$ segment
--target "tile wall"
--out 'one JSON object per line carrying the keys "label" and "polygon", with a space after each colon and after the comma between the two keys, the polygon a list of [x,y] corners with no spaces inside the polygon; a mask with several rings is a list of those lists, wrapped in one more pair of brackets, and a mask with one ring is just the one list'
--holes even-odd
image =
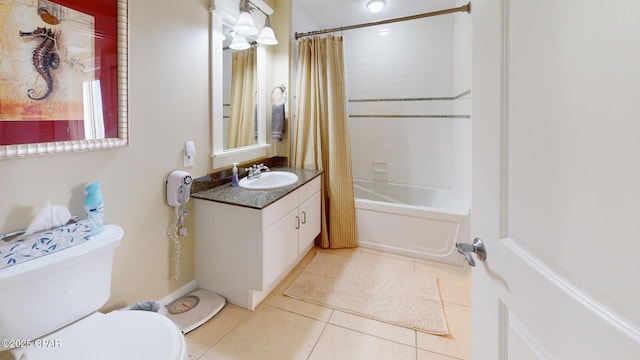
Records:
{"label": "tile wall", "polygon": [[463,188],[463,198],[470,192],[471,111],[470,106],[471,70],[470,19],[466,13],[433,17],[353,30],[344,33],[350,132],[352,149],[354,179],[374,180],[374,169],[386,169],[384,176],[390,182],[451,188]]}

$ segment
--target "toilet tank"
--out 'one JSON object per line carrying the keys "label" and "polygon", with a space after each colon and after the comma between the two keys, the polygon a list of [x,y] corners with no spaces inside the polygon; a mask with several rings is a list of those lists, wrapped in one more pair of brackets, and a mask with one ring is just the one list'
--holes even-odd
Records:
{"label": "toilet tank", "polygon": [[96,311],[105,304],[110,295],[111,277],[114,253],[124,234],[123,229],[115,225],[107,225],[102,233],[93,236],[87,241],[59,251],[8,267],[0,270],[0,339],[21,340],[32,340],[52,332]]}

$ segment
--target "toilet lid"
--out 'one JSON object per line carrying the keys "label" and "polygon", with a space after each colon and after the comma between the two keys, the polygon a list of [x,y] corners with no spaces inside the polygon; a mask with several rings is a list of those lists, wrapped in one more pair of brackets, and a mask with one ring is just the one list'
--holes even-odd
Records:
{"label": "toilet lid", "polygon": [[95,313],[42,338],[27,349],[21,349],[21,353],[14,353],[15,357],[19,359],[23,351],[29,360],[50,359],[102,359],[106,360],[121,359],[132,359],[177,360],[186,358],[186,348],[184,338],[181,332],[168,318],[155,312],[143,311],[114,311],[106,314]]}

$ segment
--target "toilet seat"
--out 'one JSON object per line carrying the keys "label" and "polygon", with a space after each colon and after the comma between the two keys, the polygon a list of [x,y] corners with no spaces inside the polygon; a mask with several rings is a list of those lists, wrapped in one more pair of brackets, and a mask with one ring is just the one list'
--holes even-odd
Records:
{"label": "toilet seat", "polygon": [[155,312],[143,311],[114,311],[106,314],[94,313],[80,320],[42,338],[33,342],[29,348],[13,349],[14,358],[19,359],[24,354],[26,359],[33,360],[48,359],[102,359],[106,360],[121,359],[129,359],[180,360],[188,358],[184,338],[181,332],[168,318]]}

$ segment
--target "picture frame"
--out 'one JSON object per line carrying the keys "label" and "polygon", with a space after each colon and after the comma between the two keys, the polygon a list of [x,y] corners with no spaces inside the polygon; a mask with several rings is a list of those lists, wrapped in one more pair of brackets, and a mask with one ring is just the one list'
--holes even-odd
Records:
{"label": "picture frame", "polygon": [[0,66],[0,160],[14,158],[116,148],[128,145],[128,0],[0,0],[0,38],[3,43]]}

